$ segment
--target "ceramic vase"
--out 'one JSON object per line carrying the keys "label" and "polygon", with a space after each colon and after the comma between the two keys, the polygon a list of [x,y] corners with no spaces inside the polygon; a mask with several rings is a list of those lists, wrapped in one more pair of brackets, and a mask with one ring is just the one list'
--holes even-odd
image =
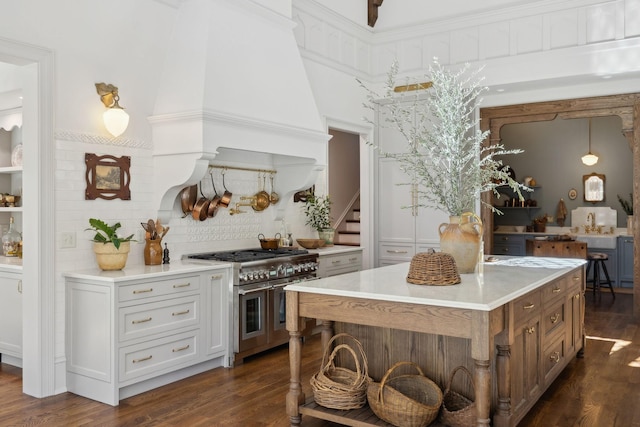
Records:
{"label": "ceramic vase", "polygon": [[458,273],[463,274],[474,273],[478,260],[482,236],[482,224],[480,218],[474,214],[469,212],[458,216],[450,216],[449,223],[444,223],[440,225],[438,230],[440,235],[440,248],[442,252],[448,253],[454,258]]}
{"label": "ceramic vase", "polygon": [[108,243],[94,242],[93,248],[99,268],[106,271],[117,270],[123,269],[126,265],[130,248],[130,242],[121,242],[117,250],[113,244],[114,243]]}
{"label": "ceramic vase", "polygon": [[327,229],[325,229],[318,231],[319,238],[324,240],[325,242],[325,246],[333,246],[334,242],[335,229],[331,228]]}
{"label": "ceramic vase", "polygon": [[163,251],[162,247],[162,243],[161,239],[146,239],[144,251],[144,259],[145,265],[158,265],[162,264]]}

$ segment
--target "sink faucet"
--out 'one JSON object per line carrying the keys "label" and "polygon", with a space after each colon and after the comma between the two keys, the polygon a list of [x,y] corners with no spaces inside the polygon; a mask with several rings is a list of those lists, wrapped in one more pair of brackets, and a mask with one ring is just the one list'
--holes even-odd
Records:
{"label": "sink faucet", "polygon": [[[587,226],[585,226],[586,232],[594,231],[596,230],[595,221],[595,213],[593,212],[589,212],[587,218]],[[590,226],[589,224],[589,220],[591,220]]]}

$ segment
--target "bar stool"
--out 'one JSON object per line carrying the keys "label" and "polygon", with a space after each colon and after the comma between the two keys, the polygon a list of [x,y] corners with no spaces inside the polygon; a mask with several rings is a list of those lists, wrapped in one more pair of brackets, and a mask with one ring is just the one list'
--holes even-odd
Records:
{"label": "bar stool", "polygon": [[[586,283],[589,284],[589,283],[593,284],[594,296],[601,286],[604,287],[609,287],[615,300],[615,293],[612,284],[605,262],[608,258],[608,254],[597,252],[589,252],[587,255],[588,262],[586,272]],[[593,274],[591,278],[589,278],[589,272],[593,266]],[[604,278],[601,277],[601,273],[604,273]]]}

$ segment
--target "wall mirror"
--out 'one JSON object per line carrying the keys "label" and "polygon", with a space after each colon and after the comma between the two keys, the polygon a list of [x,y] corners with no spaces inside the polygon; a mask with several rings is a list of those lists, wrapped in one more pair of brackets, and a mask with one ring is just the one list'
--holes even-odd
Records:
{"label": "wall mirror", "polygon": [[593,173],[588,175],[583,175],[584,193],[584,201],[595,203],[596,202],[604,201],[605,195],[604,188],[605,180],[605,176],[606,175],[602,174]]}

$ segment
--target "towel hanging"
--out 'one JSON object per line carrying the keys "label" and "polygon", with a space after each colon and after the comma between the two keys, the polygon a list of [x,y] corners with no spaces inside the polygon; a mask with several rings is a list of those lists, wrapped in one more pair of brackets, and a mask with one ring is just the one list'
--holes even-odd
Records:
{"label": "towel hanging", "polygon": [[561,198],[558,204],[556,214],[556,221],[559,226],[563,228],[565,221],[567,214],[567,210],[563,199]]}

